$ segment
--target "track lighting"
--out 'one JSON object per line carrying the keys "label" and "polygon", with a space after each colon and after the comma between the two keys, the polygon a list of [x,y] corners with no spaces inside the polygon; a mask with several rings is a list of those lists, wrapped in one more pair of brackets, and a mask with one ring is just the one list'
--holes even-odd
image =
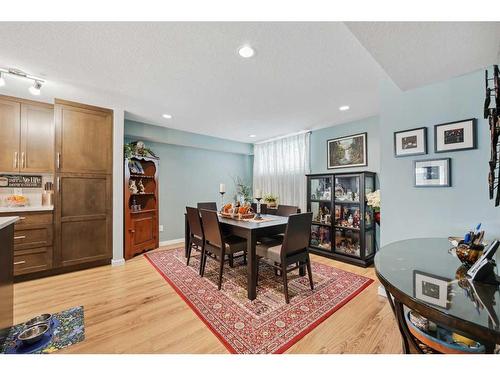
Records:
{"label": "track lighting", "polygon": [[29,91],[32,95],[39,96],[41,92],[41,88],[45,81],[37,77],[28,74],[21,70],[13,68],[0,68],[0,87],[6,85],[5,76],[7,75],[11,75],[16,77],[21,78],[27,79],[33,81],[33,86],[29,87]]}

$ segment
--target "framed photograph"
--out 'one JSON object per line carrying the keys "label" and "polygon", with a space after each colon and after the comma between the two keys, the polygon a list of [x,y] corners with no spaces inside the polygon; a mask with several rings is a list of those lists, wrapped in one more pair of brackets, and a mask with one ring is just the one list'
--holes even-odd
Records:
{"label": "framed photograph", "polygon": [[414,161],[414,187],[447,187],[451,186],[451,159],[449,158],[440,159],[418,160]]}
{"label": "framed photograph", "polygon": [[475,118],[435,125],[434,128],[434,137],[435,141],[434,144],[436,153],[444,152],[468,150],[477,148],[476,122]]}
{"label": "framed photograph", "polygon": [[427,154],[427,128],[422,127],[420,128],[410,129],[397,132],[394,133],[394,153],[395,157],[411,156],[416,155],[420,155]]}
{"label": "framed photograph", "polygon": [[452,280],[420,271],[415,270],[413,271],[414,285],[414,297],[420,300],[433,305],[447,309],[450,309],[451,298],[450,291],[451,293],[451,288],[450,284]]}
{"label": "framed photograph", "polygon": [[332,139],[327,141],[327,168],[330,169],[367,166],[367,133],[362,133],[334,139]]}

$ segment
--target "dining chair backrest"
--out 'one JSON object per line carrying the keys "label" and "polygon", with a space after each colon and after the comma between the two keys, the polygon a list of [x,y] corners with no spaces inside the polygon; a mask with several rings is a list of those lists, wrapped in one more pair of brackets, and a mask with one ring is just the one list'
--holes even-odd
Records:
{"label": "dining chair backrest", "polygon": [[288,255],[302,251],[309,246],[310,241],[312,218],[312,212],[305,212],[307,213],[293,214],[289,216],[281,251],[283,255]]}
{"label": "dining chair backrest", "polygon": [[277,209],[276,215],[279,216],[283,216],[287,217],[293,214],[295,214],[299,213],[299,208],[296,206],[282,205],[280,204]]}
{"label": "dining chair backrest", "polygon": [[217,212],[212,210],[201,209],[200,211],[201,215],[201,219],[203,227],[205,237],[205,241],[206,241],[215,246],[222,248],[222,236]]}
{"label": "dining chair backrest", "polygon": [[200,238],[203,238],[204,234],[199,210],[197,208],[191,207],[186,207],[187,217],[190,233]]}
{"label": "dining chair backrest", "polygon": [[[260,206],[260,213],[263,214],[267,214],[267,204],[263,203],[261,203]],[[254,213],[257,213],[257,203],[251,203],[251,206]]]}
{"label": "dining chair backrest", "polygon": [[197,208],[199,209],[203,209],[217,211],[217,206],[216,202],[201,202],[197,203]]}

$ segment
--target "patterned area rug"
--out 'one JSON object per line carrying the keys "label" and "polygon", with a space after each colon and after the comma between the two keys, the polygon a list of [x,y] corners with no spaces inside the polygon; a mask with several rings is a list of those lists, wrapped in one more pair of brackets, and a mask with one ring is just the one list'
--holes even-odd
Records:
{"label": "patterned area rug", "polygon": [[280,276],[275,276],[272,267],[260,261],[257,297],[254,301],[248,301],[246,287],[246,266],[235,261],[235,268],[230,268],[227,262],[224,269],[222,291],[217,290],[218,270],[218,262],[208,258],[204,278],[198,275],[200,254],[193,251],[189,267],[187,267],[183,248],[145,254],[148,260],[220,340],[231,353],[254,354],[282,353],[367,287],[374,280],[318,263],[312,262],[312,266],[315,289],[311,292],[307,276],[300,277],[297,270],[289,273],[289,282],[290,304],[286,305]]}

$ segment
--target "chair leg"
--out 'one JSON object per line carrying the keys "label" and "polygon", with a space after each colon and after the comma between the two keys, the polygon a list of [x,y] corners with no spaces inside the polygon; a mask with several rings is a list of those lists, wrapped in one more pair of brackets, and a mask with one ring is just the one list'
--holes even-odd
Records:
{"label": "chair leg", "polygon": [[204,250],[205,256],[203,258],[201,271],[201,275],[203,278],[206,266],[207,259],[208,257],[208,253],[207,255],[206,250]]}
{"label": "chair leg", "polygon": [[191,240],[188,241],[187,256],[187,261],[186,265],[189,266],[190,256],[191,258],[192,246],[193,245],[191,241]]}
{"label": "chair leg", "polygon": [[[273,267],[274,271],[275,276],[279,276],[279,272],[277,268],[274,268]],[[278,266],[278,263],[276,262],[273,263],[275,264],[273,265]]]}
{"label": "chair leg", "polygon": [[220,257],[219,275],[218,286],[218,290],[221,290],[222,282],[223,270],[225,258],[225,255],[223,251]]}
{"label": "chair leg", "polygon": [[314,290],[314,286],[312,273],[311,268],[311,263],[310,258],[308,253],[307,258],[306,264],[307,266],[307,271],[309,279],[311,290]]}
{"label": "chair leg", "polygon": [[247,254],[245,250],[243,257],[243,264],[246,265],[247,265]]}
{"label": "chair leg", "polygon": [[286,303],[289,304],[289,300],[288,285],[287,277],[286,266],[287,265],[283,264],[281,266],[281,271],[283,279],[284,291]]}
{"label": "chair leg", "polygon": [[204,260],[206,256],[204,246],[204,244],[202,244],[201,251],[200,264],[199,273],[200,277],[202,275],[202,271],[204,264]]}
{"label": "chair leg", "polygon": [[229,257],[229,266],[232,268],[234,268],[234,258],[233,254],[229,254],[228,259]]}

